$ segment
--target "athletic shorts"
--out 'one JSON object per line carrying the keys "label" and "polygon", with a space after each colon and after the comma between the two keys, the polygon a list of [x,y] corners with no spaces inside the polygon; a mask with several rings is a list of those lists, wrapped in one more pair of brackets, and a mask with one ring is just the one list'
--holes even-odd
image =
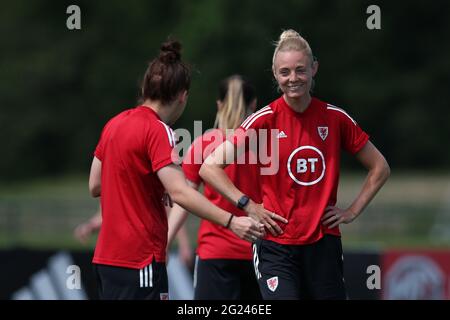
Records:
{"label": "athletic shorts", "polygon": [[99,264],[94,264],[94,271],[96,275],[100,300],[169,300],[168,287],[168,281],[166,267],[164,263],[159,263],[154,261],[150,264],[142,269],[135,269]]}
{"label": "athletic shorts", "polygon": [[260,289],[264,300],[319,299],[346,299],[346,293],[343,276],[343,259],[342,246],[340,237],[330,235],[326,235],[321,239],[313,244],[303,245],[284,245],[266,240],[258,240],[253,244],[254,266]]}
{"label": "athletic shorts", "polygon": [[253,265],[251,260],[217,259],[210,259],[202,260],[197,255],[194,272],[194,300],[261,300],[261,296],[255,276]]}

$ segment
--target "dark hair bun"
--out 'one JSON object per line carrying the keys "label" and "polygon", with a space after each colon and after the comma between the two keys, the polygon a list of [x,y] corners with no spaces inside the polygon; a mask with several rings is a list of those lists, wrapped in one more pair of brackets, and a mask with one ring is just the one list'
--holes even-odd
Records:
{"label": "dark hair bun", "polygon": [[181,60],[181,43],[175,40],[168,40],[162,44],[160,49],[161,49],[159,57],[160,61],[167,64],[168,63],[174,63]]}

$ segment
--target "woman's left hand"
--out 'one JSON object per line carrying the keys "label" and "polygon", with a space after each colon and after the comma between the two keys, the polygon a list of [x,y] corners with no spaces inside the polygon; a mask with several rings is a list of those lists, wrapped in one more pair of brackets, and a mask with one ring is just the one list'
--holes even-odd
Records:
{"label": "woman's left hand", "polygon": [[334,206],[328,206],[325,210],[323,217],[321,219],[323,225],[327,226],[331,229],[337,226],[342,223],[343,223],[347,224],[351,222],[356,218],[356,214],[351,211],[348,209],[344,210]]}

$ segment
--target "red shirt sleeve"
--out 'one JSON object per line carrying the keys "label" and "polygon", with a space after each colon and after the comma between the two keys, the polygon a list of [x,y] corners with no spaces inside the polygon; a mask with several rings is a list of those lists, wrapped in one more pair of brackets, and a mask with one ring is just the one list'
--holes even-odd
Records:
{"label": "red shirt sleeve", "polygon": [[150,160],[153,172],[156,172],[162,168],[172,163],[177,163],[176,153],[172,151],[174,151],[175,143],[175,136],[171,128],[162,122],[158,120],[152,127],[148,135],[147,140],[147,154]]}
{"label": "red shirt sleeve", "polygon": [[100,140],[98,143],[94,152],[94,156],[100,160],[101,161],[103,161],[103,140],[101,137]]}
{"label": "red shirt sleeve", "polygon": [[355,154],[362,149],[362,147],[366,144],[369,139],[369,135],[361,129],[359,125],[346,113],[343,110],[340,115],[340,123],[342,144],[343,148],[351,154]]}
{"label": "red shirt sleeve", "polygon": [[111,122],[114,118],[110,120],[109,120],[104,127],[100,136],[99,142],[98,143],[96,147],[94,152],[94,156],[98,158],[101,161],[103,161],[104,152],[104,148],[105,140],[107,136],[107,132],[109,129],[110,124]]}

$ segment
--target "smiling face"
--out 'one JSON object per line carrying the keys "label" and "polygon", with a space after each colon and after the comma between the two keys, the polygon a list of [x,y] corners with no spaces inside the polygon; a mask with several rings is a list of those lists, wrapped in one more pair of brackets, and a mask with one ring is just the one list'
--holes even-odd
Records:
{"label": "smiling face", "polygon": [[309,94],[313,80],[318,68],[317,62],[312,62],[310,57],[306,53],[305,51],[290,50],[288,51],[279,51],[275,57],[273,69],[274,76],[281,90],[288,99],[299,99]]}

